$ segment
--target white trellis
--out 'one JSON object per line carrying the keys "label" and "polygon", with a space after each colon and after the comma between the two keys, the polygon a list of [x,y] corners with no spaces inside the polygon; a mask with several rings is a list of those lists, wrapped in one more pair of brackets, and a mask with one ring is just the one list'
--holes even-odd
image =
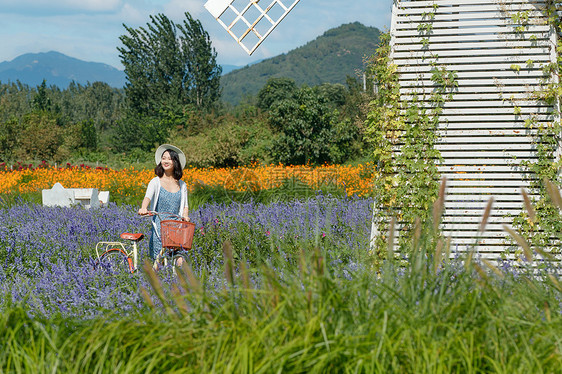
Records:
{"label": "white trellis", "polygon": [[237,42],[250,56],[285,17],[297,4],[301,0],[266,0],[259,4],[261,0],[209,0],[205,3],[205,7],[219,23]]}
{"label": "white trellis", "polygon": [[[493,1],[487,0],[455,0],[409,1],[394,0],[391,29],[391,59],[398,68],[402,99],[407,101],[413,93],[430,93],[434,88],[430,73],[432,60],[458,74],[458,86],[451,100],[445,104],[438,129],[440,137],[437,147],[444,159],[438,170],[448,179],[443,226],[446,235],[452,237],[452,247],[461,251],[474,242],[485,206],[492,195],[495,199],[494,208],[485,233],[479,239],[479,250],[485,257],[496,258],[505,250],[504,224],[510,225],[512,217],[518,214],[523,205],[520,189],[530,186],[521,164],[523,160],[535,161],[537,157],[532,140],[533,131],[526,128],[524,120],[532,116],[543,125],[559,120],[556,116],[559,109],[531,99],[530,95],[544,80],[543,66],[556,61],[556,31],[550,27],[542,10],[546,5],[546,1],[518,0]],[[523,14],[527,17],[525,25],[518,24],[515,14]],[[428,32],[420,32],[422,25],[432,24]]]}

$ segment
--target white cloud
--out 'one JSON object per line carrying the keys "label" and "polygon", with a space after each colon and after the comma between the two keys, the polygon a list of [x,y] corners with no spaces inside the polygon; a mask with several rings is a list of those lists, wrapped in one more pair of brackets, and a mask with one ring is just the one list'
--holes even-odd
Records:
{"label": "white cloud", "polygon": [[204,11],[206,11],[204,7],[204,0],[172,0],[164,5],[164,14],[165,14],[172,19],[177,20],[179,18],[184,19],[184,13],[186,12],[190,13],[193,18],[199,18]]}
{"label": "white cloud", "polygon": [[0,9],[4,12],[31,15],[59,14],[81,12],[112,12],[118,10],[124,0],[82,0],[78,1],[72,0],[21,0],[17,1],[9,0],[0,0]]}
{"label": "white cloud", "polygon": [[82,10],[107,12],[108,11],[115,11],[121,6],[122,2],[121,0],[83,0],[79,1],[71,0],[65,0],[60,2],[64,5],[70,7],[74,6]]}
{"label": "white cloud", "polygon": [[117,18],[123,23],[127,24],[128,26],[144,24],[149,21],[148,12],[144,9],[135,7],[128,3],[125,3],[121,9]]}

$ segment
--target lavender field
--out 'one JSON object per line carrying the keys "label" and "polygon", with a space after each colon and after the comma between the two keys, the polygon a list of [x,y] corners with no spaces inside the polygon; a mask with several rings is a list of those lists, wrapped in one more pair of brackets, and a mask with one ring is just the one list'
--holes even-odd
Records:
{"label": "lavender field", "polygon": [[[116,239],[121,232],[149,232],[150,221],[136,215],[136,207],[114,205],[96,210],[49,208],[26,202],[3,204],[0,209],[0,372],[125,373],[152,372],[215,373],[415,373],[419,372],[530,373],[558,373],[562,365],[562,287],[559,278],[559,264],[543,262],[539,269],[529,262],[505,263],[498,267],[459,255],[450,261],[440,250],[432,233],[413,242],[408,256],[383,260],[367,252],[373,199],[318,195],[308,199],[262,204],[205,204],[190,214],[197,228],[189,263],[173,273],[169,267],[153,272],[150,265],[133,274],[117,269],[95,266],[94,247],[97,241]],[[141,258],[147,258],[147,240],[141,242]]]}
{"label": "lavender field", "polygon": [[[108,312],[129,313],[146,308],[140,293],[140,287],[151,288],[141,271],[131,274],[122,269],[95,268],[95,244],[99,241],[116,241],[122,232],[150,232],[150,220],[136,215],[136,207],[111,205],[101,209],[86,210],[81,208],[50,208],[28,202],[0,208],[0,293],[4,304],[24,302],[31,314],[48,316],[54,314],[86,318],[92,318]],[[198,275],[206,273],[209,287],[222,287],[222,245],[227,239],[232,243],[236,259],[250,266],[265,262],[294,263],[296,255],[303,249],[316,247],[339,248],[330,252],[330,261],[348,274],[356,266],[357,256],[365,255],[368,245],[372,200],[355,198],[336,198],[321,195],[308,200],[268,204],[207,204],[189,213],[197,226],[190,264]],[[140,242],[141,263],[147,256],[148,239]],[[169,269],[164,269],[158,274],[173,283],[175,279]]]}

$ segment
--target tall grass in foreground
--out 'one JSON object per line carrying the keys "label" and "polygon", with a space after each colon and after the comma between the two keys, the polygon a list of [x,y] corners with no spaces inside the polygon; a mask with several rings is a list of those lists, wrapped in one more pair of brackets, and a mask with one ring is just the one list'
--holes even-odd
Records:
{"label": "tall grass in foreground", "polygon": [[[562,340],[561,285],[553,274],[540,279],[524,271],[507,272],[472,261],[442,261],[440,257],[423,249],[414,251],[407,267],[395,261],[386,261],[380,271],[374,271],[366,258],[352,275],[342,276],[328,266],[319,250],[304,251],[297,267],[277,269],[264,265],[258,268],[233,267],[230,244],[226,242],[223,249],[225,255],[224,286],[222,291],[209,292],[203,279],[198,279],[187,265],[178,272],[179,284],[168,289],[148,265],[144,269],[153,289],[143,291],[146,301],[153,309],[133,320],[115,315],[86,322],[57,316],[44,320],[30,318],[20,306],[9,307],[0,317],[0,372],[81,372],[98,373],[117,372],[272,373],[276,372],[329,373],[557,373],[562,369]],[[160,299],[161,307],[153,306],[156,298]]]}

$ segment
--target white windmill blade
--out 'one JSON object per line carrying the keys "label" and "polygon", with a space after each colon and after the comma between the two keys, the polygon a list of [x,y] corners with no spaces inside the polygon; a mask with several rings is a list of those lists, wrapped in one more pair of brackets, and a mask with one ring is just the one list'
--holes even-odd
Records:
{"label": "white windmill blade", "polygon": [[265,9],[258,4],[261,0],[209,0],[205,3],[205,7],[221,25],[237,42],[250,56],[264,40],[296,5],[301,0],[264,0],[271,2]]}

